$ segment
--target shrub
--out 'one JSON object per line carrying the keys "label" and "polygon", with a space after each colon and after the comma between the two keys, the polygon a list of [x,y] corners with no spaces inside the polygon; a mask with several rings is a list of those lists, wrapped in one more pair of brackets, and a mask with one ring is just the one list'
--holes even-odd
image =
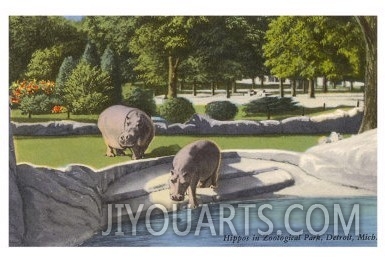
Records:
{"label": "shrub", "polygon": [[61,104],[61,103],[57,96],[56,92],[55,83],[50,81],[41,80],[41,81],[32,80],[28,81],[25,80],[21,82],[14,82],[11,87],[11,100],[12,108],[18,107],[22,112],[22,114],[28,114],[30,118],[32,114],[46,114],[51,113],[54,107]]}
{"label": "shrub", "polygon": [[150,116],[154,116],[156,113],[156,104],[151,91],[143,88],[142,87],[138,87],[132,86],[125,95],[124,98],[123,103],[128,106],[137,108],[143,111],[149,115]]}
{"label": "shrub", "polygon": [[244,109],[243,110],[247,116],[254,115],[254,114],[263,113],[272,114],[284,113],[285,112],[296,110],[299,108],[298,102],[296,102],[290,97],[264,97],[259,99],[253,100],[248,103],[244,105]]}
{"label": "shrub", "polygon": [[236,115],[238,112],[238,107],[234,104],[228,101],[215,101],[208,103],[205,107],[205,113],[209,116],[214,119],[223,121],[226,120],[233,120]]}
{"label": "shrub", "polygon": [[97,67],[93,67],[83,61],[81,61],[72,72],[63,90],[64,94],[63,97],[65,105],[69,112],[76,114],[97,114],[110,105],[112,101],[113,88],[110,76]]}
{"label": "shrub", "polygon": [[195,110],[191,102],[184,98],[172,98],[167,100],[166,100],[164,104],[160,107],[159,111],[160,115],[168,121],[172,123],[183,123],[189,120],[191,116],[195,113]]}

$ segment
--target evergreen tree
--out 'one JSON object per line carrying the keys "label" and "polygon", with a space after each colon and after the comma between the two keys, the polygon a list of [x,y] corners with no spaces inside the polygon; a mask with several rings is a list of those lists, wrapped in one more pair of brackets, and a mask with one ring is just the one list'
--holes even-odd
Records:
{"label": "evergreen tree", "polygon": [[109,74],[110,77],[114,88],[112,103],[116,104],[121,102],[122,95],[122,91],[120,75],[119,70],[117,63],[117,59],[115,54],[113,50],[109,47],[107,47],[104,52],[101,58],[101,70]]}
{"label": "evergreen tree", "polygon": [[90,41],[91,42],[88,42],[85,48],[84,52],[82,56],[82,60],[83,60],[92,67],[99,66],[99,55],[98,55],[96,47],[94,43]]}
{"label": "evergreen tree", "polygon": [[57,90],[60,94],[62,92],[65,86],[68,79],[75,67],[76,67],[77,63],[73,58],[74,57],[70,56],[64,59],[59,69],[59,72],[56,79],[56,84]]}

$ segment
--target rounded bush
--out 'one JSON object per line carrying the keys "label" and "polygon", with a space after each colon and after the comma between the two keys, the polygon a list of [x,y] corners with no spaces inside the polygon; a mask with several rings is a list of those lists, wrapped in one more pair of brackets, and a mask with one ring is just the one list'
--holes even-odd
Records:
{"label": "rounded bush", "polygon": [[205,107],[205,113],[209,116],[214,119],[223,121],[226,120],[233,120],[236,115],[238,112],[238,107],[234,104],[228,101],[215,101],[208,103]]}
{"label": "rounded bush", "polygon": [[173,98],[166,100],[164,104],[160,106],[159,112],[161,116],[171,123],[183,123],[189,120],[191,117],[195,112],[195,110],[191,102],[184,98]]}
{"label": "rounded bush", "polygon": [[130,87],[129,91],[125,94],[123,102],[126,106],[137,108],[143,111],[150,116],[154,116],[156,113],[156,105],[155,100],[154,100],[152,91],[145,89],[141,87],[137,87],[133,86],[134,87]]}

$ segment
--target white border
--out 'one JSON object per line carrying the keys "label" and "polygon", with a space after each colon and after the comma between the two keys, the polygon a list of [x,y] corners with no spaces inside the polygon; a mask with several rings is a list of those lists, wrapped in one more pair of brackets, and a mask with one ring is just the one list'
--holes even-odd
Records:
{"label": "white border", "polygon": [[[383,92],[384,60],[382,46],[384,46],[384,18],[383,13],[385,1],[381,0],[286,0],[248,1],[242,0],[232,1],[216,0],[212,1],[204,0],[185,1],[181,0],[153,0],[121,1],[109,0],[105,1],[95,0],[68,0],[63,2],[43,0],[7,0],[2,2],[0,21],[0,57],[1,74],[0,79],[0,96],[5,98],[0,101],[1,133],[0,142],[3,147],[1,158],[2,169],[0,173],[1,203],[2,209],[0,222],[1,226],[1,247],[7,247],[8,239],[8,183],[8,86],[8,15],[15,15],[165,15],[374,15],[378,15],[378,96],[379,101],[378,112],[379,128],[378,133],[378,153],[383,153],[384,142],[383,137],[383,110],[384,96]],[[209,254],[215,256],[226,253],[226,257],[232,254],[240,255],[244,253],[252,255],[271,254],[286,256],[296,255],[303,256],[322,256],[326,254],[334,256],[349,254],[351,256],[380,256],[380,252],[384,252],[384,240],[378,240],[379,248],[296,248],[292,247],[286,248],[206,248],[196,248],[192,249],[180,248],[145,248],[146,253],[157,256],[159,253],[191,255]],[[21,254],[31,256],[49,256],[60,254],[81,254],[86,253],[101,256],[120,254],[130,255],[143,253],[144,248],[22,248],[8,248],[4,254]],[[379,186],[378,195],[378,217],[384,217],[384,192],[383,188],[384,174],[383,156],[378,156],[379,163],[378,170],[378,182]],[[384,222],[378,218],[378,237],[384,239]]]}

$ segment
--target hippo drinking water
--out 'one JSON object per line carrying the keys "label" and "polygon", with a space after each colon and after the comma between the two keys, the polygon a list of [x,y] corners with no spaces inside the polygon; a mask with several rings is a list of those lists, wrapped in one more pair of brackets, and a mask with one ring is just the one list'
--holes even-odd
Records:
{"label": "hippo drinking water", "polygon": [[184,200],[185,193],[188,188],[189,202],[191,208],[195,208],[198,206],[196,196],[196,187],[216,187],[217,183],[221,156],[218,146],[213,142],[206,140],[199,140],[188,145],[181,149],[175,156],[173,160],[173,168],[171,171],[171,176],[169,181],[170,189],[170,194],[171,200],[178,201]]}
{"label": "hippo drinking water", "polygon": [[120,105],[114,105],[104,110],[100,115],[98,121],[98,127],[102,134],[104,141],[107,146],[107,150],[106,155],[112,157],[116,155],[125,155],[124,150],[128,148],[132,151],[133,154],[132,159],[141,159],[154,136],[155,129],[151,118],[142,111],[138,109]]}

